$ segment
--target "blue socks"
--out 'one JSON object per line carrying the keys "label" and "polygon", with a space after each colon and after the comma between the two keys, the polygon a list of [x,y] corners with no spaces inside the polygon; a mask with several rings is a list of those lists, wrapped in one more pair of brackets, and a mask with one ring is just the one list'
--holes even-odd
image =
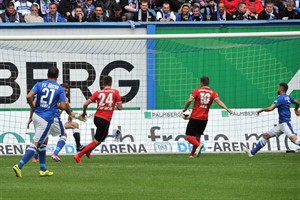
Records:
{"label": "blue socks", "polygon": [[62,148],[65,146],[66,142],[66,136],[61,136],[58,142],[55,150],[53,154],[58,155]]}
{"label": "blue socks", "polygon": [[43,144],[42,144],[39,149],[39,157],[40,169],[41,171],[45,171],[47,170],[46,167],[46,150],[47,146]]}
{"label": "blue socks", "polygon": [[[254,147],[251,151],[251,154],[254,155],[262,148],[264,147],[268,140],[267,140],[263,138],[260,140],[259,140],[255,147],[255,149]],[[299,136],[295,142],[296,145],[300,146],[300,138]]]}
{"label": "blue socks", "polygon": [[22,158],[19,162],[18,165],[19,169],[23,169],[21,168],[32,158],[35,153],[37,149],[35,145],[31,144],[26,150],[25,153]]}
{"label": "blue socks", "polygon": [[33,156],[33,158],[38,159],[39,155],[39,150],[38,148]]}
{"label": "blue socks", "polygon": [[254,147],[251,151],[251,154],[254,155],[262,148],[264,147],[268,140],[267,140],[263,138],[260,140],[259,141],[256,145],[255,148]]}

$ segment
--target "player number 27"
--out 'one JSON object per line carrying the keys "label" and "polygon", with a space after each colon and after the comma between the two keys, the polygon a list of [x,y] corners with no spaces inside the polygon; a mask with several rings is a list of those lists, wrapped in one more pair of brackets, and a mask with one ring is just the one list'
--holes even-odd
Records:
{"label": "player number 27", "polygon": [[210,93],[200,93],[200,102],[203,106],[203,104],[208,104],[210,101],[210,97],[211,97]]}

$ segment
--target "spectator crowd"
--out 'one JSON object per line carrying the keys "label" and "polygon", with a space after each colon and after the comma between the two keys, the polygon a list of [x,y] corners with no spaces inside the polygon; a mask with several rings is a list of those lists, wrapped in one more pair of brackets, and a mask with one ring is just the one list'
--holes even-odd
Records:
{"label": "spectator crowd", "polygon": [[216,21],[239,20],[283,20],[300,19],[300,15],[299,0],[20,0],[16,1],[6,0],[0,0],[0,11],[1,9],[0,20],[1,23],[24,23],[47,22],[51,23],[70,22],[124,22],[129,21],[144,22],[157,21],[162,22],[185,21]]}

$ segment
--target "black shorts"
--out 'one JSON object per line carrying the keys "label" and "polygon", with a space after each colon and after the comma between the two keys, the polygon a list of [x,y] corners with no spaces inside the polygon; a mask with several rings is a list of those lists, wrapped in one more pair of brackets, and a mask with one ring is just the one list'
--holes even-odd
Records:
{"label": "black shorts", "polygon": [[190,119],[187,125],[186,131],[186,135],[195,136],[203,135],[205,129],[207,124],[207,120]]}
{"label": "black shorts", "polygon": [[110,122],[104,119],[98,117],[94,117],[94,123],[96,127],[97,127],[95,136],[94,137],[97,141],[102,142],[104,141],[108,134],[109,126],[110,126]]}

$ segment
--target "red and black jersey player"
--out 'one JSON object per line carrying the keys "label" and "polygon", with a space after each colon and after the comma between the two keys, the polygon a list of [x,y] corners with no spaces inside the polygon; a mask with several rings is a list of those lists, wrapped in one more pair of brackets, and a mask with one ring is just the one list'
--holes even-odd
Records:
{"label": "red and black jersey player", "polygon": [[86,111],[90,103],[95,102],[97,103],[97,108],[96,112],[94,116],[94,123],[96,127],[96,133],[94,137],[94,141],[88,144],[82,151],[75,155],[74,154],[74,159],[77,163],[81,163],[81,158],[84,154],[89,158],[92,151],[99,145],[104,141],[108,134],[108,132],[115,106],[118,110],[122,110],[122,102],[121,97],[118,90],[111,88],[112,84],[112,76],[105,76],[103,79],[104,88],[93,93],[93,95],[84,103],[83,107],[83,111],[82,115],[86,117]]}
{"label": "red and black jersey player", "polygon": [[211,104],[215,101],[218,105],[226,110],[231,114],[234,113],[222,102],[217,93],[209,88],[209,77],[203,76],[200,80],[201,84],[201,88],[196,88],[191,95],[187,101],[183,110],[181,111],[185,112],[188,108],[192,101],[194,101],[194,104],[192,110],[191,116],[187,125],[186,132],[186,140],[193,145],[192,151],[190,153],[190,158],[193,158],[195,154],[198,158],[201,153],[203,146],[200,142],[200,138],[204,131],[206,127],[208,119],[208,115]]}

